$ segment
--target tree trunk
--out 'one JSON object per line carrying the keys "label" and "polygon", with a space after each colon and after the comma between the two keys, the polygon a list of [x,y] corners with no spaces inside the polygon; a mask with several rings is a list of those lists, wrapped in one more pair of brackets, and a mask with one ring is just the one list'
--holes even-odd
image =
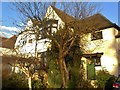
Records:
{"label": "tree trunk", "polygon": [[63,56],[64,56],[62,52],[60,50],[59,57],[59,61],[60,69],[62,77],[62,84],[63,84],[62,88],[67,88],[67,86],[69,78],[69,73],[67,69],[65,61]]}
{"label": "tree trunk", "polygon": [[60,70],[62,78],[62,88],[65,88],[66,84],[65,83],[65,79],[63,66],[63,62],[62,58],[59,58],[60,63],[59,61],[60,66]]}
{"label": "tree trunk", "polygon": [[31,78],[31,76],[28,77],[28,82],[29,90],[32,90]]}
{"label": "tree trunk", "polygon": [[67,89],[68,84],[67,86],[69,79],[69,74],[68,70],[66,66],[65,60],[63,58],[63,67],[65,71],[64,70],[65,74],[66,87]]}

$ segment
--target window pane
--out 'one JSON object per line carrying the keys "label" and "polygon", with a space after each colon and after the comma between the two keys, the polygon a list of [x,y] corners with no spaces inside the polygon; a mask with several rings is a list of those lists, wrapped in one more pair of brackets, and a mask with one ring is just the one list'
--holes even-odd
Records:
{"label": "window pane", "polygon": [[91,34],[91,40],[96,40],[104,38],[102,36],[102,31],[98,32],[96,32]]}
{"label": "window pane", "polygon": [[30,38],[28,43],[32,43],[32,38],[31,40]]}

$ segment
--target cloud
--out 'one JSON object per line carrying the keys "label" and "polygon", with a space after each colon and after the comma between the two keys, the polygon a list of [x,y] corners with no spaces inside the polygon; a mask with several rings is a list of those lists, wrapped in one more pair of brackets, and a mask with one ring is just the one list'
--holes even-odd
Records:
{"label": "cloud", "polygon": [[14,27],[1,26],[0,25],[0,30],[6,30],[14,32],[20,32],[20,30],[18,28]]}
{"label": "cloud", "polygon": [[8,33],[2,32],[0,32],[0,37],[4,37],[9,38],[13,36],[13,35]]}
{"label": "cloud", "polygon": [[4,26],[0,26],[0,36],[9,38],[10,37],[20,32],[20,29],[19,29],[15,27],[10,27]]}

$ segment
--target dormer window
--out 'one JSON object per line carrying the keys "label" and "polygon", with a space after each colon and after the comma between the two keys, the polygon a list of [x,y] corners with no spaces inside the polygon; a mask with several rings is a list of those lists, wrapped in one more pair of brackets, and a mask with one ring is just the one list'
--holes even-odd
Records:
{"label": "dormer window", "polygon": [[102,32],[103,31],[96,31],[98,32],[91,33],[91,40],[96,40],[103,39]]}

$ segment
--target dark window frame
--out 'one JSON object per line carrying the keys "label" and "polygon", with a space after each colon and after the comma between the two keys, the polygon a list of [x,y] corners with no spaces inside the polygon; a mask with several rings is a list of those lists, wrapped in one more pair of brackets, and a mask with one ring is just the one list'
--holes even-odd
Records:
{"label": "dark window frame", "polygon": [[95,40],[103,39],[102,31],[97,31],[92,33],[91,34],[91,39],[92,41]]}
{"label": "dark window frame", "polygon": [[101,57],[95,56],[93,56],[89,58],[86,58],[92,62],[90,63],[94,63],[95,66],[101,66]]}
{"label": "dark window frame", "polygon": [[33,41],[33,39],[29,39],[28,42],[28,43],[32,43]]}
{"label": "dark window frame", "polygon": [[101,57],[96,56],[91,58],[94,60],[95,66],[101,66]]}

